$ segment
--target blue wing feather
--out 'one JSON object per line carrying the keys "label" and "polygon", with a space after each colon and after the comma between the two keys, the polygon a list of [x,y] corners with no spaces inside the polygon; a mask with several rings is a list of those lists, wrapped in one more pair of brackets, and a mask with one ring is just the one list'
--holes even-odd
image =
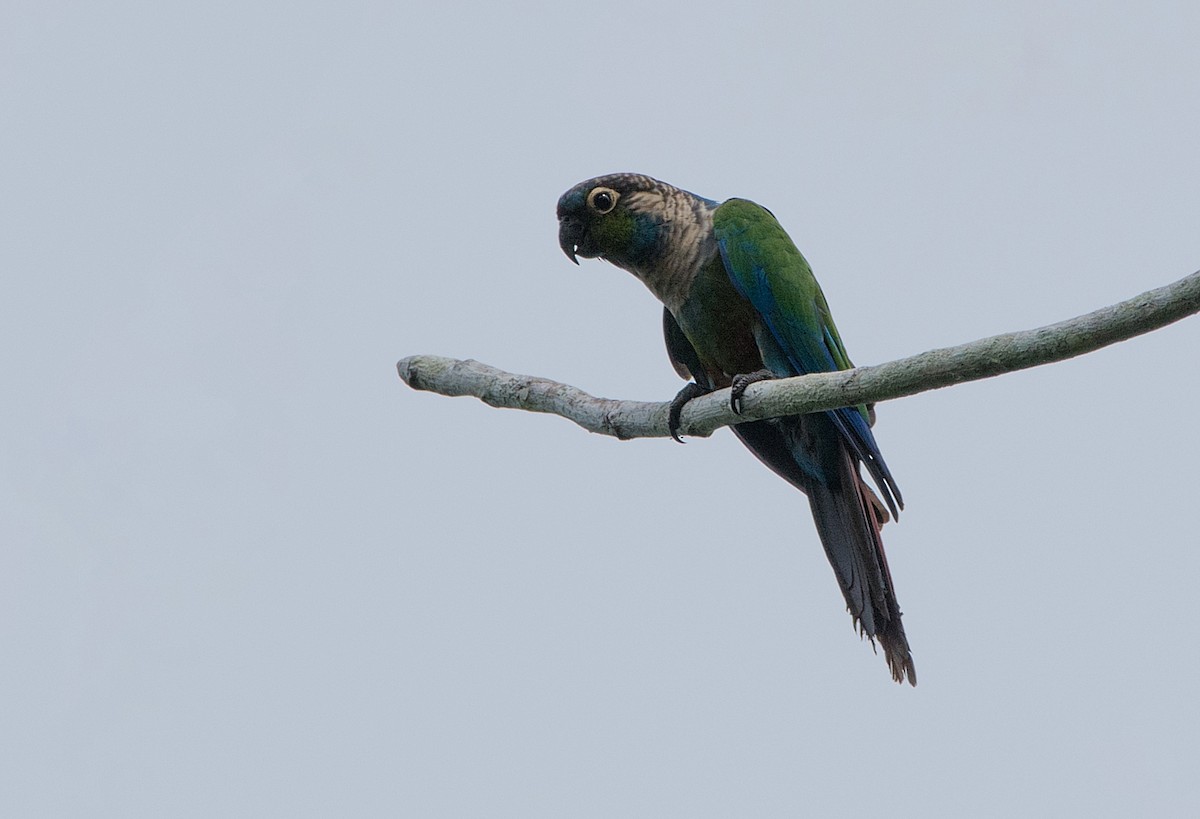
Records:
{"label": "blue wing feather", "polygon": [[[816,282],[799,282],[797,277],[812,276],[807,263],[770,212],[755,205],[766,228],[758,232],[777,244],[775,254],[764,253],[746,220],[720,218],[720,208],[714,218],[714,230],[724,266],[736,290],[751,303],[778,348],[777,355],[764,354],[764,360],[776,375],[783,377],[840,370],[839,359],[850,366]],[[872,474],[893,513],[903,504],[898,488],[883,458],[863,411],[855,407],[845,407],[826,412],[841,436]],[[795,304],[798,293],[810,286],[817,298],[802,302],[809,314],[801,315],[781,307],[777,289],[788,290],[788,304]],[[780,245],[788,262],[782,269],[772,269],[768,259],[779,258]],[[786,371],[776,371],[785,361],[788,366]],[[741,208],[753,204],[742,202]]]}

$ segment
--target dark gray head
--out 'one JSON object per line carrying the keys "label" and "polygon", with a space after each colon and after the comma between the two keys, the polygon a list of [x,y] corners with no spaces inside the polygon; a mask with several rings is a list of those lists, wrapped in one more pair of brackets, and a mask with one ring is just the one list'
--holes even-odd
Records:
{"label": "dark gray head", "polygon": [[622,267],[630,269],[651,263],[663,238],[662,227],[668,214],[667,199],[684,192],[643,174],[621,173],[597,177],[580,183],[563,194],[557,205],[560,245],[567,257],[578,264],[577,257],[592,258],[601,257]]}

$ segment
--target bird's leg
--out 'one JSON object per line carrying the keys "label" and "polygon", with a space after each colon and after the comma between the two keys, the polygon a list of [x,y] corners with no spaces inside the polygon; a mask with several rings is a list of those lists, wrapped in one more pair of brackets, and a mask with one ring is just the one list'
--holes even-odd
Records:
{"label": "bird's leg", "polygon": [[732,410],[736,413],[741,414],[741,400],[745,391],[751,384],[761,381],[773,379],[778,377],[768,369],[763,369],[750,373],[736,375],[732,378],[730,404]]}
{"label": "bird's leg", "polygon": [[681,422],[681,413],[684,405],[694,398],[707,394],[710,390],[694,382],[690,382],[682,388],[671,402],[669,407],[668,424],[671,437],[677,442],[685,443],[679,433]]}

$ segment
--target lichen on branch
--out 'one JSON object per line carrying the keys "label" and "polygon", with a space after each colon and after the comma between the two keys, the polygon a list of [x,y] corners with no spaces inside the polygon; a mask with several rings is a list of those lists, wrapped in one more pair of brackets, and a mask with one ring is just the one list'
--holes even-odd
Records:
{"label": "lichen on branch", "polygon": [[[692,400],[684,407],[681,430],[686,435],[703,436],[732,423],[888,400],[1075,357],[1162,327],[1200,311],[1200,275],[1200,270],[1178,281],[1084,315],[1040,328],[997,335],[949,348],[941,348],[879,365],[756,383],[745,392],[740,415],[729,408],[729,390],[721,390]],[[539,377],[509,373],[473,360],[461,360],[420,354],[402,359],[397,365],[399,375],[410,387],[450,396],[471,395],[493,406],[560,415],[590,431],[623,439],[668,436],[667,422],[668,402],[623,401],[595,397],[575,387]]]}

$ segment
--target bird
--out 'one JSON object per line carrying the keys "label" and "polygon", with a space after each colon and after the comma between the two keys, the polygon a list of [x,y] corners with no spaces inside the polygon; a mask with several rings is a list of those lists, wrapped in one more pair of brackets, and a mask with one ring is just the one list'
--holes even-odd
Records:
{"label": "bird", "polygon": [[[560,247],[572,262],[596,257],[634,274],[663,305],[663,331],[669,357],[677,373],[689,382],[669,405],[668,425],[671,436],[680,442],[681,411],[689,400],[719,389],[730,388],[732,409],[739,413],[744,390],[757,381],[853,368],[826,300],[810,266],[775,216],[765,207],[737,197],[719,203],[642,174],[616,173],[585,180],[567,190],[556,203]],[[903,508],[903,498],[873,436],[874,406],[859,406],[738,423],[731,427],[741,442],[769,468],[807,496],[816,528],[858,633],[881,646],[893,680],[916,685],[916,674],[882,541],[882,526]],[[877,495],[862,476],[863,467],[878,489]]]}

